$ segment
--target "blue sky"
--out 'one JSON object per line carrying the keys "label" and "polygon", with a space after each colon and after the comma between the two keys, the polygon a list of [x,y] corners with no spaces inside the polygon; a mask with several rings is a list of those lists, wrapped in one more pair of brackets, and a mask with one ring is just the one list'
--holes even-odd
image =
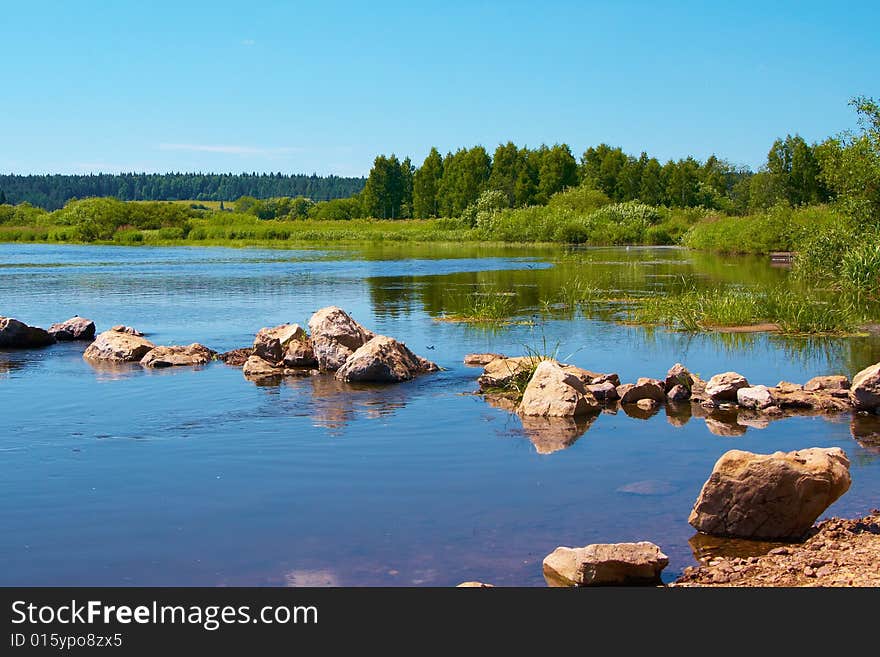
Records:
{"label": "blue sky", "polygon": [[0,46],[0,172],[179,171],[271,171],[365,175],[378,152],[411,155],[418,165],[433,144],[443,151],[480,143],[490,149],[508,139],[522,145],[566,142],[577,156],[588,146],[606,142],[637,154],[642,148],[662,159],[717,154],[735,163],[759,166],[774,138],[796,131],[812,142],[855,125],[847,100],[857,94],[880,96],[880,3],[868,2],[420,2],[164,2],[4,2]]}

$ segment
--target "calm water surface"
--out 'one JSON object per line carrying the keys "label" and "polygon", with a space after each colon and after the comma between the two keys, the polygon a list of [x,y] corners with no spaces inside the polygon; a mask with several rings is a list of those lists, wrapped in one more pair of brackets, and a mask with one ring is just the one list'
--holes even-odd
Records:
{"label": "calm water surface", "polygon": [[[784,282],[788,274],[758,260],[723,260],[672,249],[595,249],[576,252],[460,246],[384,246],[347,250],[259,250],[0,245],[0,313],[43,327],[76,314],[94,319],[100,331],[120,322],[138,327],[159,345],[201,342],[219,351],[248,345],[258,328],[288,321],[304,323],[318,307],[338,304],[369,328],[398,338],[446,370],[393,388],[349,387],[324,377],[260,387],[244,379],[240,371],[217,362],[198,370],[95,369],[80,358],[84,344],[62,344],[36,351],[0,352],[3,432],[0,436],[0,585],[451,585],[474,578],[503,585],[543,585],[540,560],[557,546],[635,540],[654,540],[671,557],[665,580],[694,563],[687,515],[716,458],[731,447],[761,452],[839,445],[852,460],[853,487],[828,513],[853,516],[877,505],[880,491],[880,451],[863,437],[876,427],[842,418],[789,418],[764,427],[727,418],[633,417],[604,414],[582,427],[524,426],[517,417],[472,395],[479,370],[462,366],[462,356],[476,350],[517,354],[545,343],[567,361],[598,371],[617,371],[623,380],[662,375],[677,360],[705,377],[734,368],[755,383],[802,381],[821,372],[850,374],[880,359],[877,339],[793,340],[761,335],[688,335],[572,316],[545,314],[566,284],[575,278],[605,288],[646,295],[686,285],[730,285]],[[509,294],[523,323],[492,330],[438,320],[475,294]]]}

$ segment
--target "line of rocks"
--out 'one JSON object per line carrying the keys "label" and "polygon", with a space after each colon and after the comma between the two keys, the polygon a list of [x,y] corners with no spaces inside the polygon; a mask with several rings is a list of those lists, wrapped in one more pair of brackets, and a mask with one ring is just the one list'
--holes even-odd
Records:
{"label": "line of rocks", "polygon": [[63,322],[52,324],[47,331],[39,327],[30,326],[14,318],[0,316],[0,348],[17,349],[27,349],[44,347],[60,341],[91,340],[95,337],[95,325],[91,320],[76,316]]}

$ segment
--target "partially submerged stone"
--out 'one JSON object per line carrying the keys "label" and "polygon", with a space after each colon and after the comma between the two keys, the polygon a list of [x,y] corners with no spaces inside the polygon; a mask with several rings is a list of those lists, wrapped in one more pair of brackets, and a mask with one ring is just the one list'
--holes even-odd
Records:
{"label": "partially submerged stone", "polygon": [[242,372],[245,377],[255,379],[271,377],[279,377],[283,375],[282,369],[256,355],[251,355],[245,362],[243,366]]}
{"label": "partially submerged stone", "polygon": [[342,381],[353,382],[394,383],[409,380],[422,373],[433,372],[439,369],[436,364],[418,356],[408,349],[405,344],[386,336],[375,336],[351,354],[336,373],[336,378]]}
{"label": "partially submerged stone", "polygon": [[115,332],[128,334],[140,337],[144,335],[143,333],[132,327],[126,325],[120,324],[112,327],[108,330]]}
{"label": "partially submerged stone", "polygon": [[582,381],[575,375],[565,371],[556,361],[547,360],[539,363],[526,388],[518,410],[519,414],[526,416],[571,417],[588,414],[598,406],[596,399],[585,387]]}
{"label": "partially submerged stone", "polygon": [[287,344],[283,359],[283,363],[285,367],[299,368],[306,367],[318,367],[318,362],[309,339],[305,338],[292,340]]}
{"label": "partially submerged stone", "polygon": [[849,394],[851,400],[853,405],[856,410],[875,411],[880,407],[880,362],[862,370],[853,378]]}
{"label": "partially submerged stone", "polygon": [[668,390],[667,395],[668,402],[685,402],[691,398],[691,391],[683,385],[677,384]]}
{"label": "partially submerged stone", "polygon": [[745,377],[735,372],[726,372],[712,376],[705,386],[705,393],[713,403],[726,402],[737,402],[737,391],[741,388],[749,387],[749,383]]}
{"label": "partially submerged stone", "polygon": [[811,378],[804,386],[804,390],[809,391],[826,391],[831,392],[840,391],[845,394],[851,387],[851,383],[847,376],[840,375],[830,375],[826,376],[819,376]]}
{"label": "partially submerged stone", "polygon": [[217,359],[231,366],[242,367],[247,360],[253,353],[253,349],[249,347],[247,348],[240,348],[221,353],[217,357]]}
{"label": "partially submerged stone", "polygon": [[197,366],[206,364],[215,358],[216,352],[198,343],[193,343],[186,346],[158,346],[146,353],[140,362],[144,367],[159,368],[178,366]]}
{"label": "partially submerged stone", "polygon": [[344,310],[335,306],[330,306],[321,309],[314,313],[308,323],[311,334],[311,344],[320,369],[324,371],[337,371],[354,352],[373,338],[375,334],[364,327],[351,318]]}
{"label": "partially submerged stone", "polygon": [[267,361],[275,363],[279,362],[283,359],[289,344],[295,340],[304,342],[308,339],[304,330],[297,324],[283,324],[278,326],[262,328],[257,332],[253,345],[253,353]]}
{"label": "partially submerged stone", "polygon": [[737,401],[740,406],[747,409],[756,409],[761,410],[774,405],[774,398],[767,386],[761,385],[741,388],[737,389]]}
{"label": "partially submerged stone", "polygon": [[737,450],[728,451],[717,461],[694,506],[688,522],[697,530],[709,534],[762,540],[781,539],[797,539],[803,536],[823,511],[847,491],[850,485],[849,460],[840,448],[811,448],[787,453],[779,452],[766,455]]}
{"label": "partially submerged stone", "polygon": [[76,316],[63,322],[52,324],[47,331],[51,335],[58,341],[94,340],[96,329],[95,325],[92,320],[85,318]]}
{"label": "partially submerged stone", "polygon": [[493,584],[486,583],[478,581],[467,581],[461,583],[456,586],[458,588],[494,588]]}
{"label": "partially submerged stone", "polygon": [[621,404],[626,404],[635,403],[641,400],[647,399],[651,399],[659,403],[666,402],[666,395],[663,382],[659,380],[644,377],[638,379],[635,384],[626,384],[619,386],[617,390]]}
{"label": "partially submerged stone", "polygon": [[664,382],[664,388],[667,393],[676,386],[681,386],[689,392],[693,384],[693,377],[686,367],[679,363],[675,363],[667,372]]}
{"label": "partially submerged stone", "polygon": [[644,541],[635,543],[593,544],[579,548],[559,547],[543,560],[543,572],[549,586],[578,587],[612,585],[620,586],[631,585],[655,585],[659,583],[662,571],[668,564],[668,557],[653,543]]}
{"label": "partially submerged stone", "polygon": [[503,388],[507,386],[516,378],[532,371],[540,360],[532,357],[515,357],[492,360],[484,367],[484,371],[478,379],[480,389],[484,391],[495,388]]}
{"label": "partially submerged stone", "polygon": [[479,366],[483,367],[494,360],[507,358],[505,355],[497,353],[470,353],[465,356],[463,361],[465,365],[474,367]]}
{"label": "partially submerged stone", "polygon": [[36,348],[50,345],[55,342],[55,338],[42,328],[29,326],[13,318],[0,316],[0,348]]}
{"label": "partially submerged stone", "polygon": [[101,332],[85,351],[82,357],[87,360],[100,360],[114,362],[134,362],[139,361],[150,351],[157,346],[143,337],[126,332],[112,330]]}

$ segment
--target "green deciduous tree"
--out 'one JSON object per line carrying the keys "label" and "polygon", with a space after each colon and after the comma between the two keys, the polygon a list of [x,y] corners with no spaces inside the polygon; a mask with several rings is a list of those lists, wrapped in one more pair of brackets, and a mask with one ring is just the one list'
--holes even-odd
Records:
{"label": "green deciduous tree", "polygon": [[443,159],[439,152],[436,148],[432,148],[422,165],[413,175],[413,202],[414,216],[418,218],[430,218],[439,216],[439,188],[443,173]]}

